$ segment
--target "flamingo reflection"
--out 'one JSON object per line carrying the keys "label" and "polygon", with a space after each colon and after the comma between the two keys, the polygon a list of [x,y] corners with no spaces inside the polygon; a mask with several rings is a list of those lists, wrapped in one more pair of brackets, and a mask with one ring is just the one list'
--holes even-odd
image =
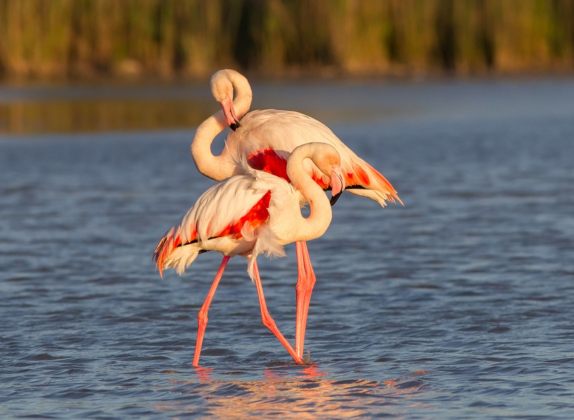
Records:
{"label": "flamingo reflection", "polygon": [[[409,400],[407,404],[421,408],[421,403],[413,399],[424,390],[424,376],[427,371],[417,371],[404,377],[387,379],[382,381],[359,379],[334,380],[330,375],[314,364],[297,370],[295,375],[280,368],[267,368],[263,370],[261,379],[253,380],[245,380],[213,378],[211,369],[203,368],[195,371],[197,376],[192,380],[172,380],[172,392],[179,395],[192,392],[188,400],[178,397],[176,401],[155,404],[155,409],[175,416],[196,413],[200,410],[202,415],[226,418],[244,418],[250,416],[274,416],[303,418],[328,417],[370,417],[375,413],[384,413],[395,414],[398,408],[404,409],[405,398]],[[203,402],[198,405],[198,395]]]}

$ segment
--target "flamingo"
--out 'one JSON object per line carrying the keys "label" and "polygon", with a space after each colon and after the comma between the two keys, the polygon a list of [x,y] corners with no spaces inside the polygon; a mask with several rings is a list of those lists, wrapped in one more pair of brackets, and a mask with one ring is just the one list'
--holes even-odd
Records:
{"label": "flamingo", "polygon": [[[310,159],[320,172],[322,182],[329,184],[334,194],[340,193],[344,187],[343,175],[340,166],[340,156],[334,148],[326,144],[310,143],[296,148],[289,157],[286,170],[292,184],[280,177],[246,167],[246,173],[233,176],[213,186],[203,193],[178,226],[171,228],[159,242],[153,255],[161,276],[164,269],[173,268],[181,275],[200,253],[207,251],[218,251],[224,255],[209,291],[198,314],[198,329],[193,361],[193,366],[198,367],[207,321],[209,308],[229,259],[236,254],[248,257],[248,273],[256,285],[263,324],[270,330],[298,364],[303,364],[303,360],[281,333],[267,308],[256,259],[262,253],[278,256],[284,255],[283,246],[296,241],[308,241],[322,236],[330,224],[332,217],[331,207],[328,198],[308,174],[306,168]],[[310,211],[308,217],[302,217],[300,206],[305,202],[309,203]]]}
{"label": "flamingo", "polygon": [[[389,201],[402,203],[395,189],[385,177],[357,155],[348,147],[325,125],[313,118],[298,112],[272,109],[249,111],[252,100],[252,91],[248,80],[236,70],[224,69],[213,74],[210,85],[213,97],[220,103],[222,109],[209,117],[197,128],[191,147],[193,159],[199,171],[207,177],[220,181],[238,173],[242,170],[238,162],[246,160],[250,166],[276,175],[290,181],[286,168],[288,155],[298,146],[311,142],[326,143],[335,148],[340,156],[342,169],[347,190],[354,194],[372,199],[384,207]],[[298,276],[296,287],[296,350],[299,356],[303,355],[306,325],[309,305],[314,285],[316,281],[307,247],[305,241],[296,241]],[[233,130],[227,137],[224,150],[218,155],[213,155],[211,145],[216,136],[228,126]],[[324,181],[315,165],[309,164],[306,169],[317,183],[325,190],[330,186]],[[330,203],[335,203],[340,195],[334,194]]]}

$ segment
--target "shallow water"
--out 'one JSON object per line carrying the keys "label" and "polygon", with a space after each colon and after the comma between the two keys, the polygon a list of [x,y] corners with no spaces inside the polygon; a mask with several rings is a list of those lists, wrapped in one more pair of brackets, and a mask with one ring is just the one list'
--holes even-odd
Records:
{"label": "shallow water", "polygon": [[[407,206],[381,209],[374,203],[346,194],[337,202],[333,225],[324,237],[308,244],[318,278],[311,306],[306,345],[310,365],[295,366],[278,342],[261,325],[255,289],[246,275],[244,259],[232,259],[212,305],[200,370],[191,367],[196,314],[220,260],[218,255],[203,254],[182,279],[170,273],[161,281],[149,259],[154,246],[169,225],[175,223],[210,182],[197,174],[188,154],[191,130],[115,134],[9,134],[35,131],[8,129],[0,141],[0,292],[0,416],[57,418],[230,416],[335,417],[396,415],[409,418],[534,417],[573,418],[574,402],[574,81],[537,80],[516,82],[492,81],[387,85],[370,84],[262,86],[260,105],[297,108],[296,100],[327,121],[348,144],[386,174],[399,191]],[[289,339],[294,334],[294,286],[296,274],[293,246],[288,248],[288,258],[260,262],[270,312]],[[8,109],[30,90],[0,89],[0,98]]]}

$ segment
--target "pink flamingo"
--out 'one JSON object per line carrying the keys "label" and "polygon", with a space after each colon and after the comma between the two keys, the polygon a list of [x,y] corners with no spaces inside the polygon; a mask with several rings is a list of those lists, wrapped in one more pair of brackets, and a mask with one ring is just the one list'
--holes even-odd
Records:
{"label": "pink flamingo", "polygon": [[[304,169],[310,159],[319,169],[322,181],[329,184],[334,194],[338,194],[344,187],[339,155],[335,149],[325,144],[311,143],[297,147],[288,159],[286,171],[292,184],[279,177],[246,167],[247,174],[234,176],[213,186],[203,193],[178,226],[170,229],[157,245],[154,256],[160,275],[166,268],[173,268],[181,275],[202,251],[220,251],[224,257],[198,315],[198,327],[193,366],[198,366],[205,331],[208,319],[208,310],[226,266],[231,256],[242,255],[248,258],[248,271],[256,286],[263,324],[273,333],[297,363],[302,364],[303,360],[281,333],[268,311],[259,274],[256,258],[261,253],[280,256],[284,254],[282,246],[297,241],[306,241],[320,237],[327,230],[332,218],[331,206],[327,197]],[[303,202],[309,202],[310,212],[307,218],[302,216],[300,207]]]}
{"label": "pink flamingo", "polygon": [[[238,162],[246,160],[251,167],[277,175],[291,182],[286,163],[289,155],[297,146],[312,142],[326,143],[334,147],[340,156],[346,190],[354,194],[372,199],[384,207],[388,201],[402,203],[396,191],[387,179],[345,145],[327,126],[308,116],[297,112],[271,109],[248,112],[252,102],[252,91],[247,79],[237,71],[227,69],[216,72],[211,79],[211,88],[214,98],[221,104],[222,110],[209,117],[198,127],[191,146],[192,156],[199,171],[206,176],[219,181],[241,172]],[[308,310],[313,288],[316,281],[305,241],[297,241],[296,248],[298,267],[298,278],[296,286],[296,351],[300,358],[303,354],[305,334]],[[228,126],[233,130],[227,137],[224,149],[220,155],[213,155],[211,145],[215,137]],[[311,161],[304,168],[323,189],[328,189],[329,185],[322,177],[319,170]],[[333,194],[332,205],[336,201],[339,195]]]}

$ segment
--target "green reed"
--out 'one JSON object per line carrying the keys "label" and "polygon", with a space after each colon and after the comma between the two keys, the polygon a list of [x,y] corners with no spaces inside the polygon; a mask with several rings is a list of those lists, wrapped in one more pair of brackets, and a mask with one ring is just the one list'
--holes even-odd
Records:
{"label": "green reed", "polygon": [[80,77],[113,76],[192,77],[204,76],[217,67],[231,66],[270,75],[318,71],[352,75],[450,73],[571,71],[574,66],[574,0],[202,0],[0,0],[0,77]]}

